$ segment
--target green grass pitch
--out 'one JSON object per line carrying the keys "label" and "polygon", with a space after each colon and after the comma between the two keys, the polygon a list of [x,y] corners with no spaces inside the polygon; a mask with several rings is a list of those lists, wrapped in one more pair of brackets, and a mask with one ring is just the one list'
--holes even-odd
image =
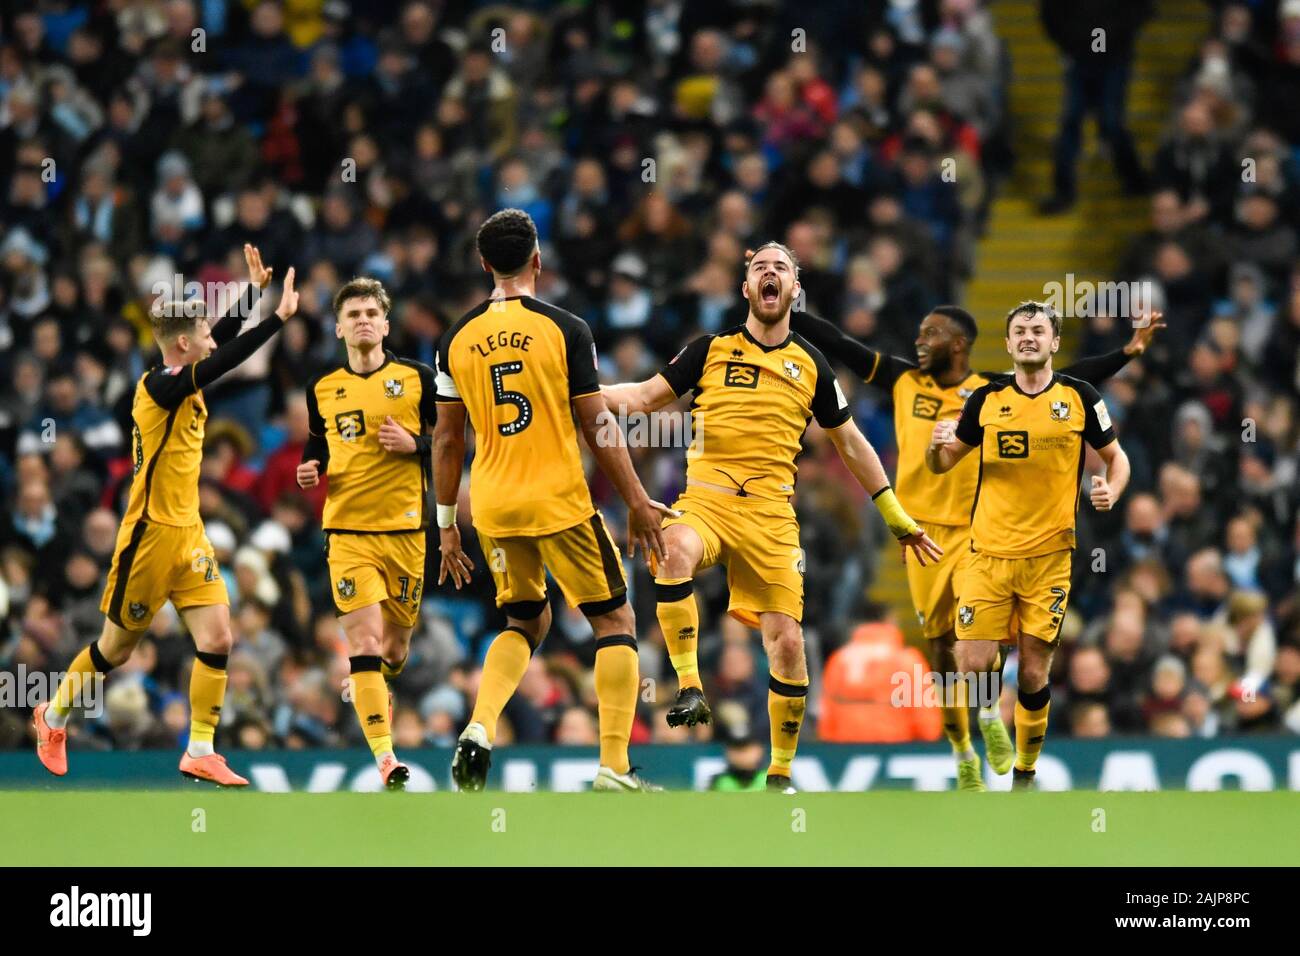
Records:
{"label": "green grass pitch", "polygon": [[775,794],[337,793],[327,794],[223,792],[197,788],[178,792],[31,791],[0,794],[0,864],[9,866],[116,865],[682,865],[1168,865],[1295,865],[1300,859],[1300,792],[962,794],[912,792]]}

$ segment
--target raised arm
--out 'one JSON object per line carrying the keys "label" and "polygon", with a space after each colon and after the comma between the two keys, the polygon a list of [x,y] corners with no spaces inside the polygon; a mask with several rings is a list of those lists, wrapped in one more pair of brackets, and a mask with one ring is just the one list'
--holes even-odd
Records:
{"label": "raised arm", "polygon": [[234,339],[239,333],[243,323],[243,316],[253,316],[254,310],[260,302],[261,295],[270,283],[273,273],[273,268],[264,265],[257,247],[245,242],[243,249],[245,261],[248,269],[249,281],[243,288],[239,297],[229,304],[226,312],[219,321],[212,326],[211,331],[214,341],[219,347]]}
{"label": "raised arm", "polygon": [[193,373],[196,388],[202,389],[233,369],[247,359],[281,329],[284,321],[296,313],[298,302],[298,294],[294,288],[295,270],[290,266],[285,278],[280,302],[274,314],[266,319],[261,318],[267,307],[266,296],[259,297],[253,307],[249,322],[256,322],[252,328],[221,345],[207,358],[195,363]]}
{"label": "raised arm", "polygon": [[1166,327],[1161,312],[1151,312],[1141,326],[1135,328],[1129,342],[1123,348],[1096,356],[1085,357],[1062,369],[1062,373],[1085,381],[1094,386],[1099,386],[1105,381],[1119,372],[1130,360],[1143,354],[1153,339],[1157,331]]}
{"label": "raised arm", "polygon": [[849,336],[831,322],[808,313],[791,312],[791,329],[812,343],[825,357],[846,367],[856,376],[867,383],[888,391],[902,374],[917,366],[909,360],[876,351]]}
{"label": "raised arm", "polygon": [[291,266],[286,276],[281,301],[274,315],[262,321],[260,317],[265,308],[265,297],[259,299],[254,308],[254,318],[260,319],[255,327],[220,346],[205,358],[184,367],[160,370],[147,376],[143,382],[153,401],[165,408],[176,408],[188,396],[209,385],[244,361],[281,329],[284,321],[296,312],[298,295],[294,288],[294,270]]}

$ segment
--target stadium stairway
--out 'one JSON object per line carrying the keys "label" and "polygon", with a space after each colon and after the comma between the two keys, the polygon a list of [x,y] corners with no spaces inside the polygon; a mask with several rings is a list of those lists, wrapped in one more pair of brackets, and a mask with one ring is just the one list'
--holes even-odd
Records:
{"label": "stadium stairway", "polygon": [[[971,364],[977,369],[992,370],[1010,367],[1003,343],[1002,321],[1011,305],[1028,298],[1043,298],[1047,282],[1065,283],[1069,272],[1076,280],[1107,281],[1129,241],[1147,226],[1150,202],[1145,197],[1125,197],[1091,118],[1086,121],[1078,171],[1079,201],[1068,213],[1050,217],[1038,214],[1037,202],[1052,192],[1052,153],[1064,94],[1061,55],[1042,30],[1036,0],[998,0],[993,6],[996,29],[1011,57],[1009,102],[1016,164],[991,206],[986,232],[977,245],[974,274],[962,299],[981,327]],[[1127,120],[1143,163],[1148,169],[1171,119],[1173,89],[1210,26],[1209,7],[1201,0],[1157,0],[1156,12],[1140,33],[1129,92]],[[910,641],[921,638],[896,545],[884,548],[871,591],[872,599],[893,608]],[[1067,318],[1063,332],[1062,353],[1071,355],[1078,331]]]}

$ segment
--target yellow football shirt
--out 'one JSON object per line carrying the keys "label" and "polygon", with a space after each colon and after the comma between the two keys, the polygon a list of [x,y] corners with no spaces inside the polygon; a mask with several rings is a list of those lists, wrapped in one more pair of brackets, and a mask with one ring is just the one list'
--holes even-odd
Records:
{"label": "yellow football shirt", "polygon": [[957,419],[967,398],[989,380],[981,373],[971,373],[961,382],[949,387],[941,386],[932,376],[912,368],[898,377],[893,386],[894,418],[898,453],[896,491],[900,503],[913,520],[949,526],[965,526],[970,519],[970,506],[978,480],[978,462],[969,455],[947,474],[937,475],[925,465],[924,455],[937,421]]}
{"label": "yellow football shirt", "polygon": [[200,520],[198,491],[207,409],[200,390],[185,387],[192,377],[194,365],[154,368],[141,377],[133,397],[131,448],[134,473],[123,521],[142,519],[160,524],[182,527],[195,524]]}
{"label": "yellow football shirt", "polygon": [[599,392],[596,353],[590,329],[581,318],[531,296],[487,300],[464,316],[445,334],[437,352],[437,401],[463,403],[476,434],[476,453],[471,467],[470,490],[474,527],[492,537],[541,536],[567,529],[587,520],[595,513],[582,465],[572,407],[573,399]]}
{"label": "yellow football shirt", "polygon": [[384,363],[371,373],[356,373],[346,364],[314,379],[306,389],[310,432],[314,439],[324,439],[327,452],[320,469],[329,479],[321,526],[326,532],[363,533],[396,533],[424,530],[428,524],[428,490],[431,483],[429,459],[420,453],[387,452],[378,441],[378,431],[388,417],[415,436],[421,436],[436,419],[434,373],[427,365],[386,353]]}
{"label": "yellow football shirt", "polygon": [[1075,526],[1085,454],[1084,442],[1099,450],[1116,439],[1104,402],[1095,388],[1082,380],[1055,373],[1044,390],[1033,395],[1021,391],[1013,376],[981,385],[967,401],[957,425],[957,438],[967,445],[979,447],[979,469],[971,515],[972,551],[1003,557],[1032,557],[1075,548]]}
{"label": "yellow football shirt", "polygon": [[[978,480],[978,460],[969,455],[943,476],[933,474],[923,460],[937,420],[956,420],[966,399],[982,384],[1007,378],[1008,372],[969,372],[961,381],[946,387],[918,368],[916,362],[877,351],[852,338],[830,322],[807,313],[792,313],[792,328],[812,341],[828,358],[843,363],[867,383],[890,393],[894,407],[894,419],[898,453],[896,493],[907,513],[922,523],[968,528],[971,503]],[[1060,370],[1060,374],[1078,378],[1095,386],[1121,370],[1132,358],[1120,349],[1102,355],[1084,358]]]}
{"label": "yellow football shirt", "polygon": [[141,377],[133,395],[131,441],[133,476],[123,523],[139,520],[176,527],[187,527],[200,522],[198,489],[207,411],[201,390],[238,365],[271,338],[284,324],[276,314],[261,319],[254,327],[240,335],[244,315],[265,312],[264,303],[253,304],[257,291],[246,287],[243,297],[210,331],[218,347],[205,358],[187,365],[153,367]]}
{"label": "yellow football shirt", "polygon": [[661,373],[677,397],[694,391],[691,409],[694,440],[687,466],[688,478],[737,489],[746,496],[785,501],[793,494],[802,435],[813,418],[825,429],[840,427],[850,418],[849,406],[824,355],[793,331],[776,346],[761,345],[743,325],[712,335],[705,335],[689,343]]}

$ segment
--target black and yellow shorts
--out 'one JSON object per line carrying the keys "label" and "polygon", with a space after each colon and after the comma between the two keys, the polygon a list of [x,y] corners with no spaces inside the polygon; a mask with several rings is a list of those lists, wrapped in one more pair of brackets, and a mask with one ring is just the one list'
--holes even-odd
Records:
{"label": "black and yellow shorts", "polygon": [[970,555],[970,526],[953,526],[924,524],[924,530],[944,552],[938,561],[928,560],[924,566],[911,555],[907,556],[905,566],[912,603],[917,612],[923,636],[929,640],[953,631],[956,617],[956,598],[959,576]]}
{"label": "black and yellow shorts", "polygon": [[367,534],[332,531],[327,534],[326,552],[334,603],[340,616],[378,603],[384,618],[404,627],[412,627],[418,622],[425,567],[426,535],[424,531]]}
{"label": "black and yellow shorts", "polygon": [[759,613],[779,611],[801,622],[803,610],[803,577],[806,560],[799,541],[799,528],[793,507],[789,502],[737,496],[692,485],[671,507],[682,516],[665,520],[662,526],[686,525],[696,531],[705,546],[697,571],[721,562],[726,568],[730,594],[728,614],[750,627],[759,627]]}
{"label": "black and yellow shorts", "polygon": [[496,587],[496,603],[513,616],[529,620],[541,611],[540,604],[546,600],[546,572],[550,572],[570,606],[578,608],[589,616],[609,613],[626,603],[626,581],[623,566],[612,538],[600,513],[596,512],[588,519],[574,526],[548,535],[497,537],[478,531],[478,538]]}
{"label": "black and yellow shorts", "polygon": [[1013,613],[1019,620],[1018,632],[1049,642],[1056,640],[1067,606],[1070,589],[1073,551],[1063,550],[1044,555],[1020,558],[998,557],[982,552],[972,553],[961,568],[958,597],[956,635],[958,639],[1005,640],[1011,625]]}
{"label": "black and yellow shorts", "polygon": [[119,531],[100,609],[114,624],[131,631],[145,631],[157,612],[169,599],[177,610],[210,605],[230,605],[227,588],[220,574],[212,545],[201,522],[181,528],[138,519],[123,524]]}

